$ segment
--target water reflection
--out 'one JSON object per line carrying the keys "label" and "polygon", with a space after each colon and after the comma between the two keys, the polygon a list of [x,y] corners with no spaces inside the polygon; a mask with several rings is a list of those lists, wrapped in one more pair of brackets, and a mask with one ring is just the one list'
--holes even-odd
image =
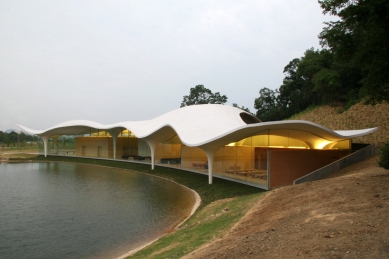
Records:
{"label": "water reflection", "polygon": [[174,226],[189,214],[194,203],[194,199],[191,193],[180,186],[169,181],[129,171],[89,165],[64,163],[30,163],[26,164],[0,164],[0,233],[0,258],[94,258],[98,257],[107,258],[120,255]]}

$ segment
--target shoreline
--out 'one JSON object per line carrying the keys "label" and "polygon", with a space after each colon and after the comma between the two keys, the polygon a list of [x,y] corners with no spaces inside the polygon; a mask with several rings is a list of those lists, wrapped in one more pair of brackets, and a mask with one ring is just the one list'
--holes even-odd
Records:
{"label": "shoreline", "polygon": [[[162,234],[144,244],[133,249],[118,257],[116,258],[119,259],[123,259],[134,254],[139,251],[148,246],[159,240],[161,238],[170,233],[175,231],[191,217],[197,210],[201,203],[201,198],[199,194],[194,190],[184,185],[163,177],[154,175],[149,175],[151,176],[160,178],[169,181],[173,182],[190,191],[194,197],[195,198],[195,202],[192,208],[190,213],[184,220],[179,223],[170,231],[168,229]],[[10,160],[4,161],[1,162],[12,163],[20,163],[53,162],[59,162],[57,161],[39,161],[29,160],[25,159],[27,160],[20,160],[14,161]],[[146,173],[120,168],[122,170],[126,170],[135,172],[143,174],[145,174]],[[115,168],[109,166],[95,165],[96,166],[106,167],[110,168]],[[62,162],[65,163],[78,163],[76,162]]]}
{"label": "shoreline", "polygon": [[[29,163],[42,162],[60,162],[76,164],[85,164],[131,171],[154,176],[173,182],[187,189],[195,200],[191,207],[187,208],[188,215],[182,218],[166,227],[165,232],[163,229],[154,235],[143,240],[143,242],[129,244],[129,247],[125,248],[128,244],[125,242],[121,244],[122,249],[119,248],[116,254],[112,254],[108,256],[108,251],[102,252],[103,258],[125,258],[130,256],[140,258],[139,254],[147,253],[151,247],[157,246],[161,243],[165,247],[175,242],[182,243],[187,247],[198,246],[180,235],[187,232],[181,230],[184,225],[186,230],[188,220],[195,218],[197,221],[198,215],[203,215],[203,207],[208,206],[228,198],[245,197],[248,195],[262,193],[256,188],[220,179],[220,184],[213,186],[205,185],[204,176],[197,174],[185,174],[177,173],[175,168],[167,168],[163,167],[158,170],[157,174],[152,173],[149,168],[139,164],[123,163],[116,164],[116,161],[106,160],[96,160],[92,159],[88,160],[75,158],[59,157],[51,157],[45,158],[41,156],[33,156],[33,157],[21,155],[13,157],[8,163],[17,162],[25,162]],[[226,227],[224,222],[210,216],[206,220],[215,221],[218,230],[222,231]],[[178,254],[182,253],[173,247],[168,253],[171,258]],[[212,233],[207,233],[204,229],[200,229],[204,234],[207,240],[213,240]],[[230,221],[237,217],[236,211],[231,211],[232,215],[227,217]],[[192,223],[187,227],[197,229],[197,224]],[[212,213],[211,211],[205,211],[204,213]],[[201,214],[194,213],[199,212],[199,207]],[[199,186],[200,181],[203,185]],[[165,235],[171,233],[173,235]],[[179,229],[182,231],[175,231]]]}
{"label": "shoreline", "polygon": [[[157,241],[161,238],[170,233],[177,230],[180,226],[186,222],[196,211],[200,205],[201,203],[201,198],[197,192],[192,189],[188,188],[188,187],[181,184],[175,182],[177,184],[191,191],[195,198],[195,203],[192,209],[190,214],[181,222],[174,227],[172,231],[166,231],[161,235],[149,242],[145,244],[133,249],[117,258],[118,259],[124,259],[129,256],[130,256],[143,249]],[[162,178],[173,182],[174,182],[174,181],[164,178]]]}

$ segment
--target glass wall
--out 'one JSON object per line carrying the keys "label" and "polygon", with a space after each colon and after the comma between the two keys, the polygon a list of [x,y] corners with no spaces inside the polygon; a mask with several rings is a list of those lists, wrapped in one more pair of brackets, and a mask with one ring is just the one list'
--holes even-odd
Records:
{"label": "glass wall", "polygon": [[[75,156],[75,148],[76,144],[75,137],[77,136],[71,135],[55,135],[51,137],[50,137],[48,141],[48,147],[47,154],[58,155],[71,156]],[[44,148],[42,139],[39,138],[38,142],[39,148],[39,154],[43,155],[44,153]]]}
{"label": "glass wall", "polygon": [[155,164],[161,164],[176,167],[181,167],[182,155],[182,145],[181,141],[178,136],[174,136],[174,137],[170,139],[160,143],[158,145],[155,152]]}
{"label": "glass wall", "polygon": [[276,148],[306,149],[319,149],[323,150],[334,149],[351,149],[351,140],[345,140],[337,142],[327,140],[307,132],[300,131],[294,130],[266,130],[255,135],[241,140],[240,141],[228,144],[228,146],[251,146],[255,147]]}
{"label": "glass wall", "polygon": [[208,172],[208,160],[206,155],[204,151],[199,148],[195,147],[190,147],[183,145],[182,145],[181,149],[182,167],[188,169],[195,170],[201,172]]}
{"label": "glass wall", "polygon": [[[74,156],[75,156],[75,146],[76,148],[75,136],[73,135],[61,135],[63,136],[58,136],[58,138],[53,138],[54,141],[53,146],[54,144],[54,151],[59,155]],[[50,150],[53,150],[53,149],[50,148]]]}
{"label": "glass wall", "polygon": [[214,174],[229,178],[252,183],[261,186],[268,186],[268,156],[270,150],[287,150],[292,151],[293,149],[298,150],[303,149],[336,150],[344,150],[345,155],[349,153],[351,148],[351,141],[347,140],[336,142],[332,142],[307,132],[292,130],[266,130],[255,135],[227,145],[219,149],[216,154],[214,160]]}
{"label": "glass wall", "polygon": [[[267,149],[253,146],[255,142],[253,138],[250,137],[237,143],[232,143],[219,149],[215,154],[214,163],[214,168],[213,172],[215,176],[221,176],[232,179],[251,183],[253,184],[266,186],[267,182]],[[257,144],[262,144],[266,139],[260,136],[256,140]]]}
{"label": "glass wall", "polygon": [[[315,149],[326,150],[332,149],[342,150],[346,155],[351,149],[351,141],[347,140],[336,142],[332,142],[306,132],[293,130],[267,130],[222,147],[217,151],[214,157],[214,161],[213,172],[215,176],[237,180],[260,186],[268,186],[268,158],[269,150]],[[109,158],[113,158],[113,143],[112,138],[107,131],[89,129],[76,136],[52,136],[49,141],[49,154]],[[204,173],[208,173],[208,162],[206,154],[202,149],[195,147],[190,147],[183,145],[178,136],[174,137],[158,144],[155,154],[155,164],[156,164],[193,170]],[[116,158],[128,160],[132,161],[151,162],[151,151],[147,143],[143,140],[137,138],[133,133],[124,128],[117,137],[116,150]]]}

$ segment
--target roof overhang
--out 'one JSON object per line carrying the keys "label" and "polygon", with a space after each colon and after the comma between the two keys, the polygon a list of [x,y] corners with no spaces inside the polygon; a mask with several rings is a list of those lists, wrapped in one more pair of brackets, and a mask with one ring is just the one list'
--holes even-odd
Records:
{"label": "roof overhang", "polygon": [[337,141],[354,138],[370,134],[378,129],[376,128],[354,130],[344,130],[334,131],[318,124],[312,122],[301,120],[292,120],[265,122],[250,124],[246,124],[242,119],[240,114],[245,112],[240,109],[228,106],[220,105],[194,105],[175,110],[153,119],[145,121],[130,121],[106,125],[91,121],[83,120],[68,121],[57,125],[45,130],[33,130],[21,125],[17,125],[28,133],[40,136],[49,137],[55,135],[76,135],[91,129],[110,131],[109,132],[127,129],[135,134],[138,138],[147,140],[152,139],[155,141],[163,141],[177,134],[184,145],[191,146],[196,146],[205,148],[218,147],[233,142],[238,141],[242,139],[267,130],[294,130],[307,132],[330,141]]}

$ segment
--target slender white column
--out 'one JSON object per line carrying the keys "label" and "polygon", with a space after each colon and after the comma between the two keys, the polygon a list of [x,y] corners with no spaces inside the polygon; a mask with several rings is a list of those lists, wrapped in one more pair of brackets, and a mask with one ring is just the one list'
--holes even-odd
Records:
{"label": "slender white column", "polygon": [[145,142],[149,145],[151,153],[151,164],[152,170],[154,170],[155,160],[155,149],[157,145],[157,142],[155,141],[150,141],[150,140]]}
{"label": "slender white column", "polygon": [[215,148],[211,149],[207,149],[205,150],[203,149],[207,156],[208,162],[208,170],[209,184],[212,184],[213,182],[213,166],[214,156],[217,150],[218,149]]}
{"label": "slender white column", "polygon": [[47,136],[40,136],[43,142],[44,148],[44,156],[47,157],[48,143],[48,141],[49,137]]}
{"label": "slender white column", "polygon": [[108,131],[110,134],[113,140],[113,158],[116,159],[116,150],[117,142],[117,138],[120,132],[120,129],[110,129],[112,130],[108,130]]}
{"label": "slender white column", "polygon": [[154,149],[151,149],[151,164],[152,170],[154,170],[155,160],[155,153]]}
{"label": "slender white column", "polygon": [[112,135],[113,141],[113,151],[114,155],[113,156],[115,160],[116,158],[116,153],[117,139],[117,135]]}

